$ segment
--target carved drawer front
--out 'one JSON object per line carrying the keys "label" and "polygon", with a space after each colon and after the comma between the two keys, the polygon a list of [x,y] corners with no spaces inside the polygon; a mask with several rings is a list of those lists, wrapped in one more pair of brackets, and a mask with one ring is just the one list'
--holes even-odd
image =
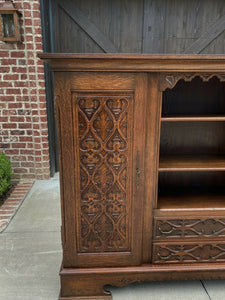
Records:
{"label": "carved drawer front", "polygon": [[177,242],[164,244],[165,243],[155,243],[153,247],[153,263],[192,263],[197,262],[195,263],[204,262],[225,262],[225,242],[219,241],[221,242],[216,242],[208,241],[210,242],[188,243],[181,243]]}
{"label": "carved drawer front", "polygon": [[225,237],[225,217],[218,218],[218,217],[209,218],[207,217],[202,217],[198,218],[188,217],[184,218],[180,217],[181,218],[155,218],[154,223],[154,238],[158,240],[184,238],[184,239],[189,238],[210,238]]}

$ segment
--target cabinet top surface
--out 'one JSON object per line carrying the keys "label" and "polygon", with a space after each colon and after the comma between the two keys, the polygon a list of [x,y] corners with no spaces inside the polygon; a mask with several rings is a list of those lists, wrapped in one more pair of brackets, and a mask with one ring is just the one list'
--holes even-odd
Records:
{"label": "cabinet top surface", "polygon": [[53,71],[117,71],[150,72],[210,72],[225,73],[225,55],[197,55],[165,54],[91,54],[86,54],[41,53],[38,56],[50,65]]}

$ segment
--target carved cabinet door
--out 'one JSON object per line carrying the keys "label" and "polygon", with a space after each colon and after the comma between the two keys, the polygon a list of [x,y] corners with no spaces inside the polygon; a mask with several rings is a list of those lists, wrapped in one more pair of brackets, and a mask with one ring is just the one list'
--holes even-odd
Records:
{"label": "carved cabinet door", "polygon": [[142,247],[142,230],[144,186],[144,167],[146,108],[146,94],[147,78],[146,74],[106,73],[56,73],[55,77],[56,91],[56,107],[60,148],[62,216],[63,260],[64,267],[114,266],[137,265],[141,263]]}

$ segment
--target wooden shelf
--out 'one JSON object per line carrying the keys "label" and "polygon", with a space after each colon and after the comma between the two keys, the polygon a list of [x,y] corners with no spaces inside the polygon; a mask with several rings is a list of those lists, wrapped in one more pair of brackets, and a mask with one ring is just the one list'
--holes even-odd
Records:
{"label": "wooden shelf", "polygon": [[225,115],[201,115],[203,116],[195,115],[186,115],[188,116],[182,115],[184,116],[165,116],[161,117],[161,121],[164,122],[179,122],[196,121],[225,121]]}
{"label": "wooden shelf", "polygon": [[225,171],[225,157],[223,156],[204,156],[206,155],[198,156],[179,156],[181,155],[175,156],[176,155],[172,156],[160,157],[159,166],[159,172],[163,172],[184,171]]}
{"label": "wooden shelf", "polygon": [[201,191],[202,192],[195,191],[188,189],[184,189],[181,191],[174,191],[174,193],[171,192],[167,194],[159,195],[158,200],[158,209],[163,210],[194,210],[217,209],[221,209],[225,210],[225,192],[218,192],[215,188],[214,192],[212,191],[207,192]]}

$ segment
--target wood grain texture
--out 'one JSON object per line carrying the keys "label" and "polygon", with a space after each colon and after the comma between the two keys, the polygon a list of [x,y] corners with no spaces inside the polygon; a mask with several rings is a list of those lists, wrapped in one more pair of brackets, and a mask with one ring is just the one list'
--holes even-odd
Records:
{"label": "wood grain texture", "polygon": [[154,239],[162,241],[167,240],[194,240],[199,239],[204,240],[202,239],[208,240],[217,239],[221,238],[223,240],[225,236],[225,216],[215,216],[217,217],[211,216],[210,217],[204,216],[198,216],[197,218],[192,215],[187,216],[183,216],[174,214],[174,217],[154,217]]}
{"label": "wood grain texture", "polygon": [[179,268],[174,264],[146,264],[135,267],[123,268],[96,268],[88,269],[84,268],[78,269],[70,269],[62,268],[60,273],[61,279],[61,299],[71,299],[68,297],[82,297],[86,297],[86,299],[93,299],[94,296],[97,299],[102,299],[105,295],[105,297],[110,295],[103,289],[104,285],[124,286],[136,282],[152,281],[173,280],[185,280],[214,279],[216,278],[225,279],[225,263],[211,263],[180,264]]}
{"label": "wood grain texture", "polygon": [[193,242],[184,242],[180,241],[178,242],[158,243],[158,242],[153,244],[153,263],[190,263],[205,262],[209,263],[216,262],[225,262],[225,245],[224,241],[214,241],[208,240],[210,241],[200,242],[197,241]]}
{"label": "wood grain texture", "polygon": [[201,191],[191,191],[188,189],[183,189],[182,193],[176,190],[175,189],[173,193],[172,190],[166,194],[159,195],[158,202],[158,209],[165,211],[171,211],[198,210],[200,215],[202,210],[213,209],[217,210],[217,211],[225,209],[225,197],[223,193],[219,193],[215,191],[214,193],[206,191],[207,192]]}
{"label": "wood grain texture", "polygon": [[188,155],[204,156],[208,155],[223,156],[225,147],[225,142],[223,138],[225,131],[225,122],[209,122],[205,121],[199,122],[188,122],[190,121],[182,122],[161,122],[161,129],[160,154],[168,156],[173,155]]}
{"label": "wood grain texture", "polygon": [[[141,54],[143,55],[113,54],[65,54],[43,53],[38,56],[45,60],[51,67],[52,71],[61,71],[65,70],[72,71],[106,71],[104,72],[113,71],[119,71],[124,72],[128,71],[137,72],[199,72],[206,73],[213,72],[219,74],[225,72],[225,59],[224,55],[153,55]],[[179,62],[182,61],[182,64]]]}
{"label": "wood grain texture", "polygon": [[225,169],[225,157],[217,156],[203,156],[205,155],[199,156],[185,156],[177,155],[179,156],[174,156],[170,155],[172,156],[161,157],[160,159],[159,166],[159,172],[186,171],[220,171],[218,170],[224,171]]}
{"label": "wood grain texture", "polygon": [[161,120],[163,122],[191,122],[195,121],[199,122],[203,121],[201,122],[207,121],[211,122],[220,121],[225,121],[225,115],[204,115],[200,116],[186,115],[187,116],[183,115],[185,116],[176,116],[162,117]]}
{"label": "wood grain texture", "polygon": [[150,74],[148,77],[148,81],[147,98],[148,100],[146,104],[147,123],[146,128],[146,145],[144,154],[145,160],[149,162],[146,166],[145,181],[148,184],[145,184],[144,207],[143,230],[143,251],[142,262],[147,263],[151,260],[152,236],[153,218],[152,220],[153,210],[157,204],[157,176],[158,160],[156,159],[159,155],[159,139],[157,135],[150,128],[156,128],[156,131],[159,132],[160,124],[160,118],[161,110],[160,99],[161,95],[157,89],[158,79],[158,74]]}
{"label": "wood grain texture", "polygon": [[119,52],[118,51],[112,42],[97,28],[95,24],[91,22],[85,14],[75,5],[73,1],[67,0],[65,1],[60,2],[60,5],[65,11],[73,20],[76,23],[97,43],[104,51],[104,52],[113,53]]}
{"label": "wood grain texture", "polygon": [[[219,0],[210,1],[194,0],[125,0],[121,1],[117,0],[111,1],[98,0],[94,1],[88,0],[54,0],[52,3],[52,11],[54,51],[64,53],[100,53],[105,51],[114,52],[116,48],[118,53],[194,53],[223,54],[225,47],[223,27],[222,19],[224,15],[225,10],[223,1]],[[74,14],[74,20],[70,17]]]}
{"label": "wood grain texture", "polygon": [[195,42],[185,49],[184,53],[193,53],[197,54],[202,52],[208,45],[222,33],[225,29],[225,16],[223,16],[220,18],[205,31]]}
{"label": "wood grain texture", "polygon": [[100,53],[104,52],[113,53],[117,52],[130,53],[140,53],[142,45],[142,20],[141,16],[143,11],[143,1],[130,0],[105,2],[104,0],[98,0],[94,2],[90,0],[75,0],[71,1],[67,0],[57,0],[53,1],[52,16],[54,32],[53,31],[54,36],[55,52],[68,53]]}

